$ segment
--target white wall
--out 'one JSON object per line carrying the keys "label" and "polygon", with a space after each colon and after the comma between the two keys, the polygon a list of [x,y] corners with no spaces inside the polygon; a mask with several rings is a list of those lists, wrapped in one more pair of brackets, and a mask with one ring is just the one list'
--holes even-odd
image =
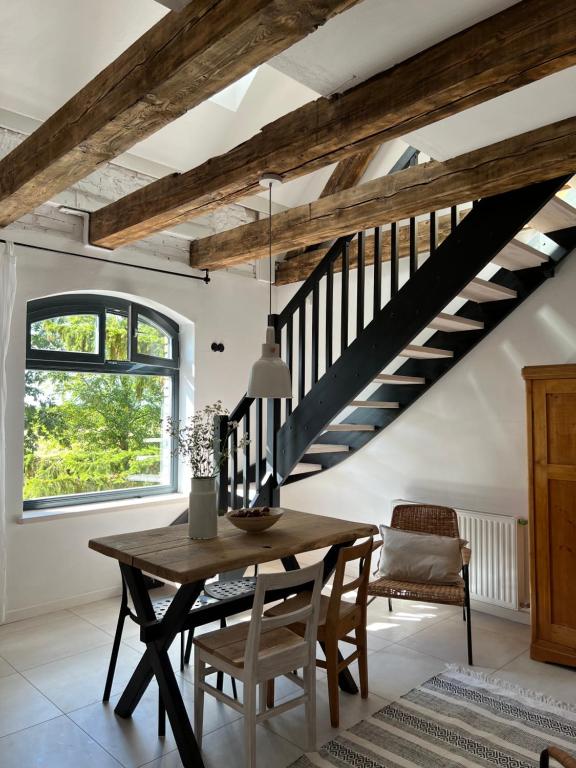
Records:
{"label": "white wall", "polygon": [[[97,598],[118,589],[118,566],[111,560],[87,549],[88,539],[121,532],[165,525],[187,506],[185,497],[169,502],[154,501],[134,506],[119,503],[114,511],[21,524],[22,502],[25,342],[26,302],[40,296],[69,291],[119,292],[137,298],[143,303],[155,306],[179,319],[184,331],[182,379],[185,400],[199,406],[220,399],[232,409],[246,389],[250,364],[259,356],[267,310],[267,291],[265,285],[254,280],[216,272],[209,286],[197,281],[77,259],[73,257],[17,247],[18,285],[8,358],[7,461],[7,515],[8,577],[7,621]],[[210,348],[212,340],[225,343],[225,353],[213,353]]]}
{"label": "white wall", "polygon": [[[558,272],[556,277],[548,281],[444,377],[383,432],[362,449],[338,466],[316,477],[287,486],[282,492],[282,503],[286,506],[317,513],[378,522],[388,513],[390,501],[396,498],[423,500],[475,510],[525,517],[528,511],[527,456],[524,385],[520,369],[526,365],[576,362],[576,256],[574,252]],[[279,289],[280,307],[294,291],[292,286]]]}

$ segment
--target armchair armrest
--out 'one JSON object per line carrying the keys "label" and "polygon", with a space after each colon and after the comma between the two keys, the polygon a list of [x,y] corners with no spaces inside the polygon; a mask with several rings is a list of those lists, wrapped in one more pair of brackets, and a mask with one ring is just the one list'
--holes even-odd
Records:
{"label": "armchair armrest", "polygon": [[576,768],[576,759],[564,751],[556,747],[553,746],[546,749],[541,753],[540,764],[541,768],[548,768],[549,764],[549,758],[551,757],[555,759],[559,764],[565,768]]}

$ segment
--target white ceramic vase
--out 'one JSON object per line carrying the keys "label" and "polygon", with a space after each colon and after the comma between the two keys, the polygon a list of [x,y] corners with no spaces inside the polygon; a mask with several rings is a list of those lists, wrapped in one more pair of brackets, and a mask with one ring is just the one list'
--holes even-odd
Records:
{"label": "white ceramic vase", "polygon": [[189,498],[188,530],[190,539],[211,539],[217,537],[218,527],[218,504],[217,481],[215,477],[209,478],[191,478],[191,490]]}

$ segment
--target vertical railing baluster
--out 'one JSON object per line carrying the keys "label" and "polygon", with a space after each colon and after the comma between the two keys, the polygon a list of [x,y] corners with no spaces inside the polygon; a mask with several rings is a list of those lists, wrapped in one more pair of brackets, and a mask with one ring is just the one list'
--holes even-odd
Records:
{"label": "vertical railing baluster", "polygon": [[[293,380],[293,316],[292,314],[287,322],[286,331],[286,361],[290,370],[292,382]],[[289,416],[292,412],[292,399],[286,399],[286,416]]]}
{"label": "vertical railing baluster", "polygon": [[313,386],[318,381],[319,355],[319,285],[317,281],[314,285],[312,293],[312,306],[311,329],[311,385]]}
{"label": "vertical railing baluster", "polygon": [[457,206],[452,206],[451,209],[451,231],[454,231],[458,225],[458,210]]}
{"label": "vertical railing baluster", "polygon": [[229,504],[229,492],[228,488],[229,466],[229,439],[228,435],[229,427],[229,420],[227,415],[218,416],[217,433],[217,453],[216,458],[219,471],[218,506],[219,511],[224,512],[228,510]]}
{"label": "vertical railing baluster", "polygon": [[243,492],[244,506],[249,506],[250,502],[250,418],[250,411],[249,408],[243,420],[243,436],[244,440],[243,457]]}
{"label": "vertical railing baluster", "polygon": [[326,336],[325,341],[325,367],[327,371],[332,365],[333,347],[333,264],[332,260],[328,265],[326,279],[326,321],[325,332]]}
{"label": "vertical railing baluster", "polygon": [[430,247],[429,252],[431,257],[435,252],[437,247],[438,235],[437,218],[436,211],[432,211],[430,214],[429,226],[430,238]]}
{"label": "vertical railing baluster", "polygon": [[374,290],[374,307],[373,311],[375,317],[381,308],[381,268],[382,264],[381,259],[381,227],[376,227],[374,231],[374,257],[373,268]]}
{"label": "vertical railing baluster", "polygon": [[391,225],[390,234],[391,255],[390,292],[392,298],[398,291],[399,283],[399,250],[398,227],[397,222],[393,222]]}
{"label": "vertical railing baluster", "polygon": [[[268,498],[263,502],[271,506],[279,506],[279,481],[277,467],[277,448],[278,450],[277,437],[281,422],[280,399],[276,398],[267,398],[267,414],[266,425],[267,429],[266,452],[266,457],[267,471],[270,475],[270,481]],[[271,314],[268,318],[268,325],[273,327],[275,331],[275,337],[276,343],[280,344],[279,316],[275,314]]]}
{"label": "vertical railing baluster", "polygon": [[365,231],[358,232],[357,243],[357,279],[356,334],[358,337],[364,328],[364,304],[365,282]]}
{"label": "vertical railing baluster", "polygon": [[349,288],[349,244],[347,241],[343,246],[341,255],[342,261],[341,284],[342,295],[341,304],[341,353],[345,351],[348,345],[348,310]]}
{"label": "vertical railing baluster", "polygon": [[255,431],[256,435],[255,446],[255,474],[256,492],[259,493],[261,488],[262,482],[263,443],[263,414],[262,399],[258,397],[255,401]]}
{"label": "vertical railing baluster", "polygon": [[231,436],[231,443],[230,450],[232,459],[231,464],[230,495],[231,493],[231,507],[236,509],[237,501],[238,464],[238,442],[237,440],[238,428],[234,427]]}
{"label": "vertical railing baluster", "polygon": [[298,402],[300,403],[303,399],[305,395],[306,353],[306,305],[304,302],[299,309],[299,320],[298,373]]}
{"label": "vertical railing baluster", "polygon": [[409,224],[409,272],[411,277],[417,270],[418,266],[417,232],[416,221],[415,217],[411,217]]}

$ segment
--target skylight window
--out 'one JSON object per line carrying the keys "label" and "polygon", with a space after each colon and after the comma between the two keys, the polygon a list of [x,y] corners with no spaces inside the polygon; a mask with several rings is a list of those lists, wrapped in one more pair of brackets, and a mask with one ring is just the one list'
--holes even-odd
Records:
{"label": "skylight window", "polygon": [[210,98],[209,100],[231,111],[236,112],[241,105],[258,71],[259,67],[253,70],[241,78]]}

